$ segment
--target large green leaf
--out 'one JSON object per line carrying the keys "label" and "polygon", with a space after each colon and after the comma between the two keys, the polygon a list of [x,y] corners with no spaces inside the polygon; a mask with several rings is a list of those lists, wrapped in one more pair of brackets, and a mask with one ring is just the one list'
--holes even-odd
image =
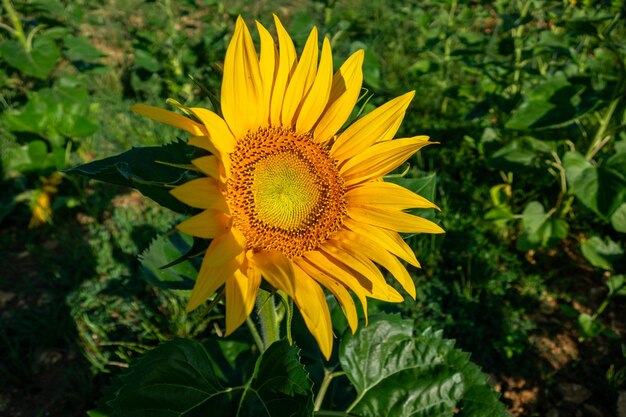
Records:
{"label": "large green leaf", "polygon": [[562,73],[557,73],[535,87],[527,93],[518,108],[514,110],[506,125],[507,129],[523,130],[530,129],[539,129],[562,126],[572,122],[577,118],[592,110],[604,102],[600,100],[599,94],[591,89],[587,79],[569,79]]}
{"label": "large green leaf", "polygon": [[469,361],[469,354],[454,348],[454,342],[442,338],[441,332],[427,331],[418,335],[413,335],[413,322],[396,316],[385,315],[370,319],[369,325],[360,329],[354,336],[348,335],[342,342],[340,349],[340,363],[356,390],[357,396],[348,410],[351,415],[401,417],[407,416],[434,417],[493,417],[508,416],[505,409],[487,383],[487,376],[481,372],[479,367]]}
{"label": "large green leaf", "polygon": [[300,363],[297,349],[284,341],[275,342],[259,357],[250,376],[243,379],[234,377],[229,370],[228,362],[216,351],[196,341],[180,339],[165,343],[150,351],[131,365],[128,371],[117,379],[109,393],[110,397],[97,415],[113,417],[150,417],[251,416],[284,417],[310,416],[312,412],[312,398],[311,383],[305,370]]}
{"label": "large green leaf", "polygon": [[543,154],[551,152],[553,148],[552,144],[530,137],[522,137],[511,141],[491,155],[487,161],[487,165],[492,168],[507,171],[517,171],[523,167],[529,167],[539,163]]}
{"label": "large green leaf", "polygon": [[102,181],[135,188],[161,205],[180,213],[187,214],[191,213],[191,208],[180,202],[169,193],[172,187],[187,181],[195,176],[195,172],[170,165],[188,165],[194,149],[188,146],[184,141],[180,140],[163,146],[153,147],[142,147],[134,148],[121,154],[92,162],[72,168],[65,172],[72,174],[79,174]]}
{"label": "large green leaf", "polygon": [[4,116],[8,129],[12,131],[23,132],[32,132],[48,140],[53,146],[64,147],[66,138],[76,138],[88,136],[94,133],[98,127],[91,119],[90,102],[89,93],[83,85],[72,85],[58,86],[53,89],[47,88],[28,94],[29,100],[22,109],[7,112]]}
{"label": "large green leaf", "polygon": [[42,171],[53,167],[59,170],[65,168],[65,149],[57,146],[52,146],[51,152],[48,151],[48,146],[43,140],[34,140],[24,145],[11,147],[6,150],[5,163],[5,173],[13,172]]}
{"label": "large green leaf", "polygon": [[[568,185],[577,198],[587,207],[609,222],[614,213],[626,202],[626,153],[615,154],[602,165],[597,167],[577,152],[570,151],[566,153],[563,159]],[[623,228],[619,216],[623,215],[619,213],[615,220],[616,229]]]}
{"label": "large green leaf", "polygon": [[37,36],[33,43],[31,51],[27,52],[19,42],[12,40],[6,40],[0,44],[0,55],[8,64],[17,69],[24,74],[30,75],[45,80],[55,67],[56,63],[60,56],[60,52],[54,40],[45,36]]}

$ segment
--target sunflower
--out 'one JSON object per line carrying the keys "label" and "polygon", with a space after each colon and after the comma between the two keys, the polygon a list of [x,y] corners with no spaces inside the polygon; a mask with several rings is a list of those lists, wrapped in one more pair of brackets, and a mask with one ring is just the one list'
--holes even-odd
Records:
{"label": "sunflower", "polygon": [[38,227],[50,222],[52,218],[52,211],[51,202],[55,195],[58,191],[58,187],[61,183],[63,178],[59,172],[55,172],[47,177],[39,177],[42,184],[41,188],[33,194],[34,197],[31,203],[32,209],[32,215],[29,224],[29,229]]}
{"label": "sunflower", "polygon": [[433,203],[398,185],[382,180],[384,176],[399,166],[417,151],[430,143],[426,136],[393,139],[415,92],[409,92],[375,109],[339,133],[354,108],[361,90],[363,50],[355,51],[334,74],[330,41],[325,37],[319,53],[318,30],[313,27],[299,58],[296,53],[293,42],[278,18],[274,16],[278,44],[266,28],[257,22],[260,44],[259,56],[244,20],[239,17],[225,56],[221,94],[221,116],[207,109],[177,105],[185,115],[141,104],[133,107],[134,112],[182,129],[191,134],[189,144],[208,151],[209,155],[193,159],[192,164],[206,176],[186,182],[170,191],[179,201],[203,211],[176,226],[183,233],[212,240],[205,254],[187,308],[190,312],[203,303],[220,287],[225,286],[226,333],[230,334],[243,323],[253,308],[262,279],[293,299],[327,360],[332,352],[332,324],[323,286],[337,298],[353,333],[358,325],[357,309],[350,292],[355,293],[367,318],[367,297],[397,303],[404,297],[386,281],[377,264],[385,268],[411,297],[415,298],[415,288],[411,277],[399,259],[419,268],[418,260],[398,233],[443,233],[442,229],[432,222],[403,211],[412,208],[437,208]]}

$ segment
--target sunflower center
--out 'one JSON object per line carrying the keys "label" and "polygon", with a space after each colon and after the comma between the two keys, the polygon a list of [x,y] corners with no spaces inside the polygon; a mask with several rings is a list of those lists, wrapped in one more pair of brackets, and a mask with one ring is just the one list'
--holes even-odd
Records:
{"label": "sunflower center", "polygon": [[297,134],[289,130],[270,127],[251,132],[239,143],[231,156],[231,176],[227,184],[227,198],[235,226],[245,235],[249,250],[277,250],[292,258],[300,256],[305,252],[316,249],[334,232],[342,226],[345,212],[344,184],[336,165],[326,149],[312,141],[311,134]]}
{"label": "sunflower center", "polygon": [[304,160],[300,156],[288,152],[269,156],[257,163],[253,181],[253,191],[256,211],[258,219],[268,225],[292,232],[302,227],[315,209],[321,197],[321,190],[316,185],[316,178],[313,168]]}

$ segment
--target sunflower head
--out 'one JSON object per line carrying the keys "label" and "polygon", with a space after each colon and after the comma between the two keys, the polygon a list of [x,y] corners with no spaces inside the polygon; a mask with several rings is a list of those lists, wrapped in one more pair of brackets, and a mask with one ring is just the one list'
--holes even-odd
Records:
{"label": "sunflower head", "polygon": [[409,92],[379,107],[340,132],[355,106],[361,90],[363,51],[356,51],[334,74],[330,41],[324,37],[320,53],[317,28],[313,28],[300,55],[278,18],[274,16],[277,40],[259,22],[260,50],[258,54],[246,24],[239,17],[225,57],[221,96],[221,116],[204,108],[178,106],[191,117],[144,105],[135,105],[133,111],[185,130],[192,135],[188,143],[210,153],[191,162],[204,176],[174,188],[171,193],[182,202],[201,211],[177,226],[181,232],[212,240],[205,254],[187,309],[194,310],[221,286],[226,288],[226,333],[233,332],[251,312],[262,279],[294,300],[325,357],[329,358],[332,351],[332,325],[323,287],[336,297],[354,333],[359,319],[352,292],[360,302],[367,318],[367,297],[398,303],[404,299],[396,289],[388,284],[379,267],[386,269],[409,295],[415,298],[415,288],[411,277],[399,258],[418,268],[419,262],[398,233],[443,233],[438,225],[404,211],[413,208],[437,208],[433,203],[396,184],[386,182],[382,179],[430,141],[424,135],[393,140],[414,93]]}

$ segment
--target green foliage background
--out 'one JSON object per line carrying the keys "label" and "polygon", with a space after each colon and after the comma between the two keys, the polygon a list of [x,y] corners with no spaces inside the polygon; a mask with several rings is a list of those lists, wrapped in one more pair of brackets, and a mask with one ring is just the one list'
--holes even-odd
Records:
{"label": "green foliage background", "polygon": [[[76,177],[66,177],[54,197],[52,222],[37,229],[28,229],[30,213],[42,191],[42,178],[57,170],[123,152],[134,146],[156,146],[176,141],[180,133],[129,113],[129,107],[139,102],[163,106],[165,97],[210,107],[211,95],[219,93],[221,63],[237,15],[271,26],[271,13],[279,14],[300,48],[313,24],[331,38],[336,65],[356,49],[365,48],[364,83],[369,98],[365,111],[411,89],[418,93],[398,134],[426,134],[440,143],[412,158],[408,174],[395,180],[434,199],[442,213],[423,213],[444,225],[446,236],[407,236],[424,268],[413,272],[419,290],[416,302],[374,306],[373,311],[400,313],[413,320],[413,334],[424,336],[429,328],[440,329],[488,373],[514,415],[544,415],[553,409],[565,415],[586,405],[607,416],[618,415],[617,400],[625,391],[624,320],[624,233],[626,229],[626,46],[625,9],[622,1],[434,1],[388,2],[377,0],[261,2],[204,0],[160,1],[26,0],[12,3],[3,0],[0,31],[0,158],[2,170],[0,209],[0,415],[85,415],[111,379],[140,354],[172,338],[213,338],[221,332],[223,307],[184,314],[186,292],[154,288],[158,268],[138,261],[168,250],[153,239],[169,230],[181,217],[122,187],[109,186]],[[347,396],[338,379],[329,392],[330,402]],[[566,385],[576,384],[590,393],[571,400]],[[320,383],[324,371],[311,360],[312,383]],[[236,352],[245,335],[234,335],[231,348]],[[307,361],[306,336],[302,356]]]}

